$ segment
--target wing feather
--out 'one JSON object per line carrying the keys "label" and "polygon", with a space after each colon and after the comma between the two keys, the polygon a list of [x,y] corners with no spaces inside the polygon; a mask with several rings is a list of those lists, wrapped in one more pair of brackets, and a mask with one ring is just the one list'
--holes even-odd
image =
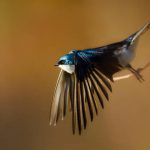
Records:
{"label": "wing feather", "polygon": [[[75,72],[72,74],[70,74],[62,70],[60,72],[56,85],[53,98],[52,105],[51,104],[50,124],[51,124],[57,125],[56,124],[61,114],[62,119],[66,116],[69,104],[70,104],[70,108],[72,115],[72,131],[74,135],[77,127],[80,135],[84,127],[85,130],[87,126],[88,118],[87,119],[88,115],[93,122],[94,114],[98,114],[98,108],[97,101],[94,96],[94,93],[96,93],[98,99],[103,109],[104,105],[103,98],[101,94],[102,92],[106,99],[109,99],[108,92],[107,90],[112,91],[111,85],[107,78],[99,69],[92,65],[89,58],[84,54],[79,55],[75,54],[77,58],[74,60],[77,60],[75,68]],[[88,108],[88,112],[87,114],[87,110]]]}
{"label": "wing feather", "polygon": [[78,126],[79,134],[81,134],[82,126],[82,118],[81,120],[82,113],[81,115],[82,111],[81,102],[79,88],[79,82],[77,78],[76,81],[77,79],[76,86],[76,91],[77,105],[77,116]]}
{"label": "wing feather", "polygon": [[85,94],[85,90],[83,86],[84,86],[82,81],[80,81],[80,91],[81,95],[80,93],[81,98],[82,108],[83,124],[84,128],[85,129],[87,125],[87,120],[86,111],[86,107]]}
{"label": "wing feather", "polygon": [[89,78],[90,78],[92,83],[97,96],[102,107],[103,108],[104,108],[104,104],[101,96],[99,90],[98,85],[96,81],[92,75],[90,73]]}
{"label": "wing feather", "polygon": [[60,111],[59,107],[60,109],[60,104],[59,106],[60,102],[61,90],[63,89],[63,85],[64,79],[63,80],[64,76],[64,72],[65,71],[61,70],[57,81],[54,93],[53,100],[51,105],[50,120],[50,124],[52,124],[56,125],[59,115]]}
{"label": "wing feather", "polygon": [[[63,113],[63,117],[65,117],[67,112],[69,100],[69,91],[71,87],[71,82],[70,78],[71,77],[67,78],[66,83],[66,87],[64,93],[64,106]],[[69,74],[68,76],[70,76]]]}
{"label": "wing feather", "polygon": [[76,105],[77,100],[76,97],[76,83],[77,81],[74,73],[72,76],[72,89],[71,93],[72,91],[71,96],[72,110],[72,128],[73,134],[75,134],[76,124],[77,115],[77,111],[76,108],[77,110]]}
{"label": "wing feather", "polygon": [[88,89],[89,89],[88,92],[89,90],[89,95],[92,102],[94,106],[96,114],[98,114],[98,110],[97,103],[94,98],[94,96],[91,88],[89,82],[91,82],[91,79],[90,81],[89,76],[87,76],[85,80],[87,81]]}
{"label": "wing feather", "polygon": [[101,79],[108,89],[112,92],[112,88],[110,83],[107,78],[106,79],[98,69],[94,68],[93,70]]}
{"label": "wing feather", "polygon": [[91,72],[92,75],[95,80],[99,86],[102,92],[108,101],[109,97],[108,94],[105,88],[102,84],[99,77],[94,73],[96,72]]}
{"label": "wing feather", "polygon": [[83,80],[83,86],[85,90],[86,98],[89,110],[91,121],[93,121],[93,115],[94,117],[93,111],[94,113],[92,102],[90,98],[90,93],[89,95],[90,91],[89,88],[87,84],[86,80]]}

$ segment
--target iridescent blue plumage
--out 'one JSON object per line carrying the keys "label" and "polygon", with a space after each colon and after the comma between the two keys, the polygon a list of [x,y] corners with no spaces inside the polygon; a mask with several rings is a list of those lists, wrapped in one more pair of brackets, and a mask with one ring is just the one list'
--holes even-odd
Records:
{"label": "iridescent blue plumage", "polygon": [[63,56],[59,59],[58,65],[62,65],[60,64],[67,65],[74,65],[74,55],[71,51],[70,53]]}

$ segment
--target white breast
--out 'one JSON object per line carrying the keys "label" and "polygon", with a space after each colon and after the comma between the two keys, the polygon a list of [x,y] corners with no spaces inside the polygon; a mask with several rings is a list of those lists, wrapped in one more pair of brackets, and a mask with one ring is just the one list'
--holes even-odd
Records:
{"label": "white breast", "polygon": [[125,66],[130,63],[133,59],[135,55],[135,50],[134,52],[135,46],[136,45],[131,45],[129,48],[123,47],[120,49],[115,51],[114,54],[118,59],[118,60],[120,64],[120,65]]}
{"label": "white breast", "polygon": [[127,49],[123,49],[121,54],[118,59],[119,59],[120,64],[123,66],[125,66],[131,62],[134,57],[134,54],[136,54],[132,51]]}
{"label": "white breast", "polygon": [[75,65],[59,65],[60,68],[65,71],[71,74],[74,73],[75,69]]}

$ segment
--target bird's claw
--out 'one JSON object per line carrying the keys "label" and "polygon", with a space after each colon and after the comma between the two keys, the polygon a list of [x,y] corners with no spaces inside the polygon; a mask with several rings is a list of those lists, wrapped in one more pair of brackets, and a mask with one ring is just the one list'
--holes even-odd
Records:
{"label": "bird's claw", "polygon": [[137,79],[141,82],[145,81],[144,80],[143,76],[140,74],[141,69],[138,69],[133,72],[133,73]]}

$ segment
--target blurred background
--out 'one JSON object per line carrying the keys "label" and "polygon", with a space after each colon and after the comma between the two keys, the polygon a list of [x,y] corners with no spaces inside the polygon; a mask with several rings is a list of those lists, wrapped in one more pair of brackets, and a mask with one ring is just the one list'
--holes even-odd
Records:
{"label": "blurred background", "polygon": [[[16,0],[12,1],[0,0],[0,150],[7,150],[75,150],[79,149],[86,150],[97,150],[101,149],[106,150],[150,150],[150,72],[150,68],[143,72],[145,82],[141,84],[133,77],[129,79],[118,81],[113,84],[113,92],[110,96],[110,102],[105,102],[105,109],[100,111],[99,116],[95,118],[93,123],[88,125],[87,130],[83,132],[82,136],[77,135],[73,136],[71,130],[70,113],[64,121],[60,121],[56,127],[49,126],[49,115],[50,103],[52,99],[53,92],[59,69],[53,66],[60,56],[74,49],[82,49],[100,46],[121,40],[141,28],[146,22],[150,21],[150,0],[128,0],[124,1],[114,0],[47,0],[27,0],[22,1]],[[141,67],[150,61],[150,32],[147,32],[140,40],[137,50],[136,57],[132,63],[135,68]],[[126,70],[122,74],[128,73]]]}

